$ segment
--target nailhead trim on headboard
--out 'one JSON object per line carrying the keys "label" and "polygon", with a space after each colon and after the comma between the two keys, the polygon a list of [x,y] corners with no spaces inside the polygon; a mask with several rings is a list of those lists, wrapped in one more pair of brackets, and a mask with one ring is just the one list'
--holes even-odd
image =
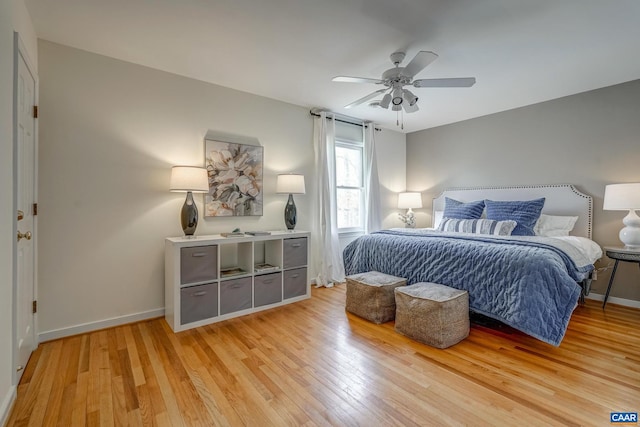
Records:
{"label": "nailhead trim on headboard", "polygon": [[[593,206],[593,198],[590,196],[579,191],[572,184],[545,184],[541,185],[527,185],[505,186],[472,187],[461,187],[449,188],[445,190],[432,200],[443,198],[446,192],[469,191],[494,190],[506,190],[529,189],[560,188],[565,188],[570,190],[577,196],[587,199],[588,203],[588,212],[586,212],[588,219],[587,228],[588,226],[588,238],[592,238]],[[435,204],[434,202],[432,209],[434,216],[435,214]],[[584,211],[579,214],[584,215]]]}

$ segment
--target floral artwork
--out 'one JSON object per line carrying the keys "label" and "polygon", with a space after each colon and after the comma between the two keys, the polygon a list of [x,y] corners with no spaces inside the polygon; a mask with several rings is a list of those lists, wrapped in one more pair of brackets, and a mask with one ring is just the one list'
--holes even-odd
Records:
{"label": "floral artwork", "polygon": [[263,216],[263,147],[210,140],[205,140],[205,165],[208,172],[209,186],[209,192],[205,196],[205,216]]}

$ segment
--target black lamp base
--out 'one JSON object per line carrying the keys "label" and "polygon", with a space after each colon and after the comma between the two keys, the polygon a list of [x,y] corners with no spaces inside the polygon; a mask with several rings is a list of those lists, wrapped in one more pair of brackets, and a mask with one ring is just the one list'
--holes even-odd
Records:
{"label": "black lamp base", "polygon": [[287,203],[285,207],[284,216],[285,223],[288,230],[294,230],[297,220],[297,209],[294,202],[293,195],[289,194]]}
{"label": "black lamp base", "polygon": [[186,199],[181,211],[181,225],[186,237],[191,237],[194,235],[197,226],[198,218],[198,211],[193,199],[192,192],[188,191]]}

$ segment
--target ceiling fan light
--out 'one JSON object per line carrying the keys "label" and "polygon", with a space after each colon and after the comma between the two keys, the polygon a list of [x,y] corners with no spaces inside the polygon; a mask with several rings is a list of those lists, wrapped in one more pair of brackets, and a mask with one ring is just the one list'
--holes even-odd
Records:
{"label": "ceiling fan light", "polygon": [[386,109],[388,108],[391,101],[391,95],[390,93],[386,93],[380,102],[379,106]]}
{"label": "ceiling fan light", "polygon": [[402,106],[399,104],[396,104],[392,105],[392,110],[395,111],[400,111],[402,110]]}
{"label": "ceiling fan light", "polygon": [[409,106],[412,106],[416,104],[419,98],[414,94],[408,90],[407,89],[403,89],[403,96],[404,100],[408,103]]}
{"label": "ceiling fan light", "polygon": [[402,106],[403,107],[405,112],[408,113],[413,113],[419,111],[419,108],[417,104],[412,105],[406,104],[408,103],[403,103]]}
{"label": "ceiling fan light", "polygon": [[393,91],[393,94],[392,103],[394,106],[398,106],[402,104],[403,100],[402,96],[403,96],[402,90],[400,87],[396,87]]}

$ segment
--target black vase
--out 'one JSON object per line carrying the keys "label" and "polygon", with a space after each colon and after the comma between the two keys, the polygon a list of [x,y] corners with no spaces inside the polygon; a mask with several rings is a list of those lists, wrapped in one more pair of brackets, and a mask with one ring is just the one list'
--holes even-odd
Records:
{"label": "black vase", "polygon": [[287,203],[285,207],[284,216],[285,223],[288,230],[294,230],[297,220],[297,211],[292,194],[289,194]]}
{"label": "black vase", "polygon": [[181,211],[181,223],[185,236],[189,237],[194,235],[197,226],[198,218],[198,211],[193,199],[192,192],[188,191],[186,199]]}

